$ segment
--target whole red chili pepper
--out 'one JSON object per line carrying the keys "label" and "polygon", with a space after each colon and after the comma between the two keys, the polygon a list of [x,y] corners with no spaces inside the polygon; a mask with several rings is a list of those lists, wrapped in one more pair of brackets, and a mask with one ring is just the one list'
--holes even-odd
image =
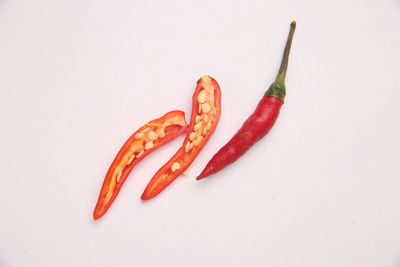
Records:
{"label": "whole red chili pepper", "polygon": [[292,41],[296,25],[295,20],[291,24],[290,32],[286,44],[281,64],[278,75],[261,100],[253,114],[248,118],[236,134],[232,137],[230,141],[218,151],[208,163],[203,171],[196,179],[199,180],[204,178],[221,170],[235,161],[247,151],[259,140],[266,135],[273,126],[278,116],[286,94],[285,79],[290,51]]}

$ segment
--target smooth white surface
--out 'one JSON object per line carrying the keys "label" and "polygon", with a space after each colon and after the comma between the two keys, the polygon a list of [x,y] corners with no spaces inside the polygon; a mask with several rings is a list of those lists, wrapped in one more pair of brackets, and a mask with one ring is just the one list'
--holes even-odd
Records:
{"label": "smooth white surface", "polygon": [[[51,0],[21,1],[1,0],[0,5],[0,163],[1,171],[0,204],[0,267],[63,266],[260,266],[355,267],[400,266],[400,141],[400,74],[400,4],[399,0],[369,1],[287,1],[177,1],[55,1]],[[176,108],[191,114],[191,98],[197,79],[205,73],[214,76],[221,85],[223,110],[218,129],[192,166],[190,174],[177,180],[155,199],[143,203],[139,198],[150,178],[182,144],[183,136],[154,153],[136,167],[107,215],[95,223],[91,217],[104,176],[116,153],[129,135],[145,122]],[[277,123],[270,134],[235,164],[209,179],[198,182],[195,177],[214,153],[229,139],[251,112],[276,75],[290,23],[294,19],[298,21],[287,78],[288,95]]]}

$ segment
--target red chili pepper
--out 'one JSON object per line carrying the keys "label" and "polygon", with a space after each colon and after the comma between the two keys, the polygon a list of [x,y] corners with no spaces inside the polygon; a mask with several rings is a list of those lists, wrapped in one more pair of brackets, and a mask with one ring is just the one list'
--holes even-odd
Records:
{"label": "red chili pepper", "polygon": [[209,76],[203,76],[198,81],[193,97],[193,104],[190,125],[185,139],[181,148],[176,153],[153,177],[147,186],[141,197],[143,201],[153,198],[163,190],[188,168],[201,150],[214,131],[220,118],[221,108],[221,95],[220,88],[216,80]]}
{"label": "red chili pepper", "polygon": [[150,153],[156,149],[174,139],[186,130],[188,125],[185,120],[183,111],[171,111],[159,118],[149,122],[137,130],[125,143],[118,153],[110,167],[105,177],[93,215],[95,221],[105,214],[115,199],[133,167],[137,164]]}
{"label": "red chili pepper", "polygon": [[218,151],[208,163],[205,168],[197,178],[199,180],[204,178],[221,170],[235,161],[247,151],[259,140],[266,135],[273,126],[278,116],[286,94],[285,79],[292,40],[296,25],[295,21],[292,21],[290,30],[279,72],[275,80],[259,103],[255,111],[245,122],[236,134],[232,137],[230,141]]}

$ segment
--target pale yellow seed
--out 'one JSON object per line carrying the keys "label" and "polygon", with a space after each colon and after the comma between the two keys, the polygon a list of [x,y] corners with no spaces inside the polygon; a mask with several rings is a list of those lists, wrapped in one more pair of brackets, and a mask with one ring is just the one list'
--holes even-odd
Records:
{"label": "pale yellow seed", "polygon": [[211,127],[212,123],[211,119],[207,124],[206,126],[207,130],[208,131]]}
{"label": "pale yellow seed", "polygon": [[198,122],[200,123],[195,124],[194,129],[194,131],[199,131],[202,125],[202,122]]}
{"label": "pale yellow seed", "polygon": [[122,172],[119,172],[117,176],[117,184],[119,181],[119,179],[121,179]]}
{"label": "pale yellow seed", "polygon": [[135,152],[143,150],[143,145],[141,142],[139,145],[135,150]]}
{"label": "pale yellow seed", "polygon": [[207,127],[204,127],[202,133],[204,135],[206,135],[208,130],[207,131]]}
{"label": "pale yellow seed", "polygon": [[205,103],[205,102],[207,98],[207,92],[205,90],[201,90],[198,95],[197,99],[200,104]]}
{"label": "pale yellow seed", "polygon": [[194,146],[195,145],[194,142],[192,142],[189,147],[189,150],[191,150]]}
{"label": "pale yellow seed", "polygon": [[199,107],[198,112],[201,113],[202,108],[202,104],[199,104]]}
{"label": "pale yellow seed", "polygon": [[204,123],[206,123],[208,119],[208,118],[207,114],[205,114],[203,119]]}
{"label": "pale yellow seed", "polygon": [[142,133],[137,133],[135,136],[136,139],[143,139],[144,138],[144,134]]}
{"label": "pale yellow seed", "polygon": [[203,140],[203,136],[199,136],[194,142],[194,143],[196,146],[200,145],[201,141]]}
{"label": "pale yellow seed", "polygon": [[136,158],[140,158],[144,153],[144,151],[142,148],[140,151],[136,156]]}
{"label": "pale yellow seed", "polygon": [[152,141],[150,141],[146,143],[144,147],[145,150],[148,150],[154,147],[154,145]]}
{"label": "pale yellow seed", "polygon": [[164,128],[160,128],[158,129],[157,129],[156,133],[157,133],[159,138],[161,138],[165,137],[165,133]]}
{"label": "pale yellow seed", "polygon": [[197,115],[195,118],[195,122],[197,123],[201,121],[201,119],[202,119],[200,115]]}
{"label": "pale yellow seed", "polygon": [[130,147],[130,151],[128,152],[133,153],[138,149],[138,148],[137,144],[135,144]]}
{"label": "pale yellow seed", "polygon": [[149,131],[147,135],[147,138],[151,141],[153,141],[157,139],[158,137],[157,133],[153,131]]}
{"label": "pale yellow seed", "polygon": [[197,133],[195,132],[191,132],[189,136],[189,140],[192,141],[196,139],[196,137]]}
{"label": "pale yellow seed", "polygon": [[186,153],[190,151],[190,144],[192,143],[188,142],[187,142],[185,147],[185,151]]}
{"label": "pale yellow seed", "polygon": [[171,167],[171,171],[174,172],[179,169],[180,169],[180,164],[178,162],[174,162]]}
{"label": "pale yellow seed", "polygon": [[133,154],[129,159],[127,164],[129,165],[129,163],[130,165],[135,158],[135,155]]}
{"label": "pale yellow seed", "polygon": [[208,113],[209,112],[211,108],[209,104],[207,103],[205,103],[200,106],[202,106],[201,110],[202,108],[203,113]]}

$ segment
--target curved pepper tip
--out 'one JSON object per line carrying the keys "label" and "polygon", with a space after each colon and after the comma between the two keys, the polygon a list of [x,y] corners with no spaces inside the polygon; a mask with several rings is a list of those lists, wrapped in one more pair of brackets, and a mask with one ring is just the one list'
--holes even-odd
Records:
{"label": "curved pepper tip", "polygon": [[208,176],[201,175],[201,174],[195,178],[197,179],[195,180],[200,180]]}
{"label": "curved pepper tip", "polygon": [[103,216],[95,213],[93,213],[93,217],[94,221],[96,221],[101,217]]}
{"label": "curved pepper tip", "polygon": [[141,200],[148,200],[152,198],[153,197],[146,194],[144,192],[141,197]]}
{"label": "curved pepper tip", "polygon": [[203,170],[196,178],[196,180],[201,180],[215,173],[214,168],[208,164],[207,165]]}
{"label": "curved pepper tip", "polygon": [[94,221],[96,221],[102,217],[107,211],[109,209],[105,209],[104,206],[97,204],[93,212],[93,217]]}
{"label": "curved pepper tip", "polygon": [[96,221],[102,217],[103,217],[105,213],[106,213],[108,209],[106,209],[99,207],[96,206],[96,207],[93,213],[93,217],[94,221]]}

